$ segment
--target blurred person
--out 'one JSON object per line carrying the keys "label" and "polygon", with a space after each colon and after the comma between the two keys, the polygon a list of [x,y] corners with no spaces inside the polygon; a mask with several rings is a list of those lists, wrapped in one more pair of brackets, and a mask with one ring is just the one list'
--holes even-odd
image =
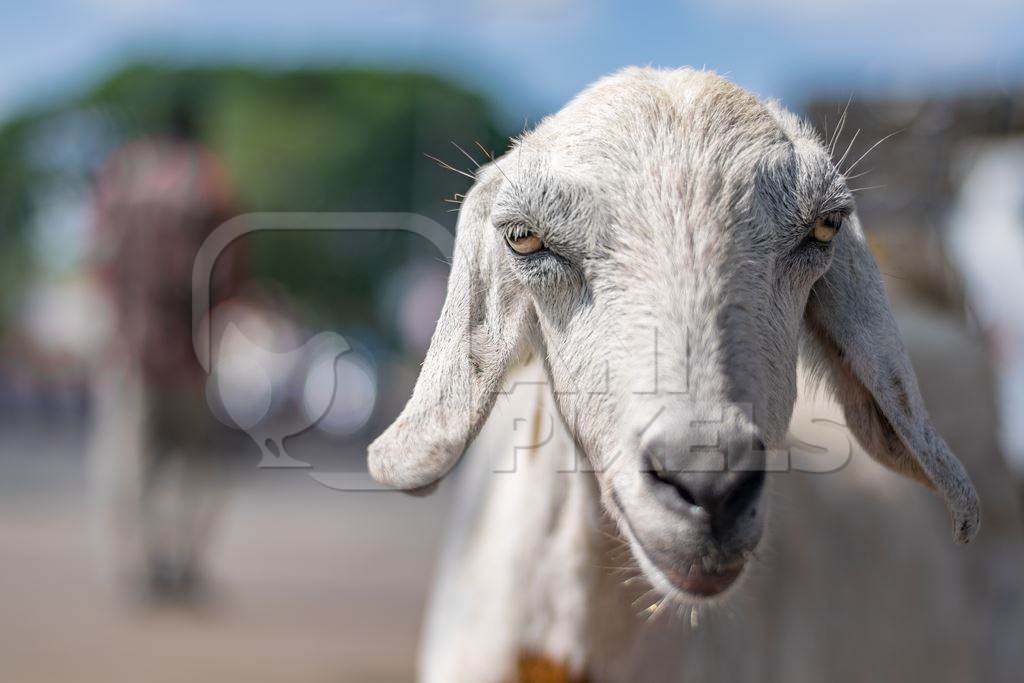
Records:
{"label": "blurred person", "polygon": [[[93,376],[94,418],[90,456],[92,474],[105,542],[102,548],[118,577],[154,600],[177,600],[195,597],[200,583],[200,561],[217,505],[215,476],[220,464],[210,451],[215,423],[203,396],[205,376],[192,347],[191,284],[193,261],[205,238],[228,217],[231,203],[227,174],[218,159],[196,141],[192,110],[182,101],[174,109],[167,133],[128,142],[114,152],[97,175],[95,190],[94,268],[113,317],[110,341],[96,359]],[[232,288],[238,260],[225,253],[218,265],[214,299]]]}
{"label": "blurred person", "polygon": [[1001,141],[970,146],[964,154],[967,169],[959,197],[953,211],[947,236],[951,255],[963,277],[968,303],[989,340],[997,383],[1001,446],[1015,474],[1024,481],[1024,303],[1020,298],[1024,290],[1024,140]]}

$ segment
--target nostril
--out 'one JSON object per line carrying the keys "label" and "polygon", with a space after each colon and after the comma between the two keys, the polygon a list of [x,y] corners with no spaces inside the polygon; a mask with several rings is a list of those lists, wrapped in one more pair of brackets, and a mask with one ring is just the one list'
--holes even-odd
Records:
{"label": "nostril", "polygon": [[661,482],[674,488],[677,493],[683,501],[692,506],[699,506],[698,502],[693,494],[687,486],[676,478],[670,478],[659,472],[651,473]]}
{"label": "nostril", "polygon": [[656,485],[661,486],[668,486],[675,490],[675,491],[683,501],[692,506],[698,506],[697,500],[690,489],[673,473],[666,470],[663,463],[655,456],[648,453],[644,456],[646,461],[645,474],[651,478]]}
{"label": "nostril", "polygon": [[726,497],[724,508],[734,514],[740,512],[757,499],[763,488],[766,476],[764,470],[755,470],[744,473],[743,477]]}
{"label": "nostril", "polygon": [[748,510],[754,511],[753,505],[761,494],[766,476],[764,468],[759,465],[759,458],[749,458],[751,450],[759,449],[764,453],[764,443],[756,439],[745,442],[746,456],[735,465],[747,468],[742,470],[703,470],[696,468],[699,462],[694,463],[695,468],[678,471],[668,466],[662,455],[655,450],[645,450],[642,455],[643,472],[652,491],[663,504],[689,514],[695,514],[699,509],[704,515],[732,522]]}

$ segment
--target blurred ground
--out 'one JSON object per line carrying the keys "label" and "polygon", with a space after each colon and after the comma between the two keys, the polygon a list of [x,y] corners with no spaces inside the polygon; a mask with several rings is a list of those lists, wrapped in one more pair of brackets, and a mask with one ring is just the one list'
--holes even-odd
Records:
{"label": "blurred ground", "polygon": [[450,497],[448,487],[425,499],[380,492],[336,492],[319,485],[302,472],[257,470],[255,447],[251,466],[234,475],[210,553],[211,599],[209,606],[156,610],[119,594],[98,578],[82,454],[84,431],[76,427],[46,430],[32,424],[3,428],[0,449],[0,681],[40,681],[335,681],[363,683],[412,680],[418,629],[437,550],[437,541]]}
{"label": "blurred ground", "polygon": [[[236,456],[210,552],[210,603],[196,608],[153,609],[98,578],[96,546],[87,494],[83,452],[87,434],[81,419],[7,418],[0,428],[0,682],[220,681],[369,683],[413,680],[419,627],[454,487],[448,484],[426,499],[381,492],[337,492],[317,484],[303,471],[259,470],[257,449],[249,442]],[[812,487],[792,490],[789,544],[772,545],[770,557],[791,559],[780,571],[802,566],[807,573],[760,594],[768,602],[788,594],[786,610],[754,608],[746,636],[766,663],[781,652],[827,652],[828,633],[853,634],[855,658],[864,668],[883,667],[905,647],[891,648],[893,630],[912,624],[928,626],[914,634],[913,647],[937,649],[964,671],[975,665],[959,647],[981,651],[993,671],[1020,671],[1020,512],[995,445],[991,388],[976,339],[945,317],[896,307],[932,418],[974,477],[985,508],[985,531],[967,551],[951,546],[937,498],[870,463]],[[364,459],[361,447],[318,442],[313,434],[295,438],[295,454],[317,464],[316,472],[351,469]],[[818,403],[799,403],[792,428],[798,439],[815,439],[823,434],[805,432],[812,418],[839,418]],[[845,589],[821,602],[821,587],[841,573]],[[950,603],[968,605],[973,617],[966,621],[943,612]],[[877,590],[879,565],[871,556],[884,557],[885,590]],[[731,651],[739,640],[732,633],[717,643]],[[816,547],[812,564],[805,564],[804,548]],[[865,648],[879,656],[860,657]]]}

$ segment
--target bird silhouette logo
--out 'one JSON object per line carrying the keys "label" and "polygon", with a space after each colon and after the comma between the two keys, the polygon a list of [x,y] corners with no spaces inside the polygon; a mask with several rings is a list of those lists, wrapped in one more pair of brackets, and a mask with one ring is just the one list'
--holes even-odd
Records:
{"label": "bird silhouette logo", "polygon": [[[352,350],[345,338],[335,332],[320,332],[300,347],[282,352],[268,350],[251,341],[235,323],[231,322],[226,327],[219,346],[220,350],[207,381],[206,392],[209,405],[222,408],[219,412],[254,441],[261,451],[260,468],[309,468],[310,464],[289,455],[285,448],[285,440],[315,426],[327,413],[334,399],[336,388],[335,363],[339,357]],[[294,392],[289,384],[295,376],[309,377],[315,373],[330,377],[329,390],[306,396],[300,409],[292,405]]]}

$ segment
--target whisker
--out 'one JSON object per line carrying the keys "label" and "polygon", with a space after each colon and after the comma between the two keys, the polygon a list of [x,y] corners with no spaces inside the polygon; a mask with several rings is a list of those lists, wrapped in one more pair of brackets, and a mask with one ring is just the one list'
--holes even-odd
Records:
{"label": "whisker", "polygon": [[[519,144],[517,152],[518,160],[517,167],[517,171],[521,177],[522,175],[522,166],[524,154],[524,145]],[[518,142],[522,143],[521,142],[524,137],[526,136],[525,127],[523,133],[520,137]],[[524,126],[525,124],[525,118],[524,120]]]}
{"label": "whisker", "polygon": [[840,132],[845,122],[845,110],[840,116],[839,120],[837,121],[836,126],[828,142],[828,152],[830,157],[834,155],[834,150],[839,138]]}
{"label": "whisker", "polygon": [[635,600],[634,600],[632,604],[635,609],[638,603],[645,601],[647,597],[652,593],[657,593],[656,589],[653,588],[646,591],[642,594]]}
{"label": "whisker", "polygon": [[480,142],[475,140],[474,143],[482,152],[485,156],[487,158],[493,161],[495,157],[494,156],[493,152],[488,151]]}
{"label": "whisker", "polygon": [[444,169],[461,175],[472,180],[476,180],[475,176],[459,169],[438,158],[424,152],[424,155],[435,162]]}
{"label": "whisker", "polygon": [[842,156],[835,164],[837,168],[841,167],[843,162],[847,157],[852,148],[854,143],[862,129],[858,129],[854,134],[851,139],[845,151]]}
{"label": "whisker", "polygon": [[871,173],[874,169],[869,169],[853,175],[851,176],[845,176],[843,180],[848,181],[862,177],[867,175]]}
{"label": "whisker", "polygon": [[494,165],[510,184],[514,188],[519,191],[518,187],[504,172],[497,163],[494,153],[487,150],[479,141],[474,141],[477,146]]}
{"label": "whisker", "polygon": [[656,606],[652,606],[654,610],[650,612],[647,623],[650,623],[654,621],[667,603],[669,598],[666,594],[660,601],[656,603]]}
{"label": "whisker", "polygon": [[624,546],[629,546],[625,539],[620,536],[611,534],[606,531],[602,529],[598,528],[597,531],[604,536],[610,540],[617,542]]}
{"label": "whisker", "polygon": [[451,144],[474,164],[476,168],[480,168],[480,163],[471,155],[464,149],[453,140],[452,139]]}
{"label": "whisker", "polygon": [[902,131],[903,130],[898,130],[883,137],[874,144],[852,164],[846,170],[841,173],[845,176],[848,174],[865,158],[875,149],[884,142]]}
{"label": "whisker", "polygon": [[831,156],[838,141],[845,124],[846,114],[845,106],[844,109],[836,123],[836,125],[831,138],[829,146],[829,154]]}
{"label": "whisker", "polygon": [[836,128],[829,145],[829,155],[831,158],[834,154],[835,148],[839,140],[847,120],[849,107],[852,102],[853,93],[851,93],[841,115]]}

